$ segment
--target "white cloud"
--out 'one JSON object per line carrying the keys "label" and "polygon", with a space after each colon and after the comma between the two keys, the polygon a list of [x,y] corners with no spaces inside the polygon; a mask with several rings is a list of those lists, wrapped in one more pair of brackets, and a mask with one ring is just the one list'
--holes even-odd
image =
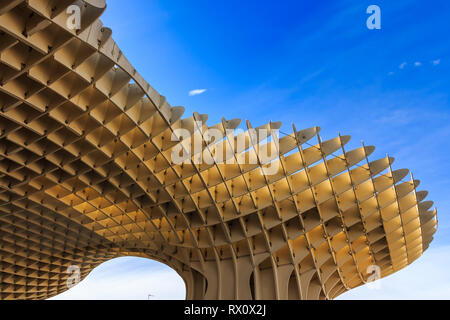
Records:
{"label": "white cloud", "polygon": [[388,75],[392,76],[393,74],[394,76],[394,72],[389,72]]}
{"label": "white cloud", "polygon": [[407,63],[406,62],[402,62],[404,63],[400,64],[399,69],[404,69],[406,67]]}
{"label": "white cloud", "polygon": [[[105,263],[98,267],[82,282],[68,291],[52,299],[55,300],[95,300],[99,299],[108,300],[148,300],[151,293],[150,299],[184,300],[185,296],[185,284],[179,275],[174,271],[163,265],[147,259],[127,257],[113,260]],[[411,265],[386,278],[379,280],[379,289],[370,288],[366,285],[352,290],[337,298],[343,300],[395,300],[404,299],[408,300],[425,299],[450,299],[450,274],[447,269],[450,264],[450,246],[432,247]]]}
{"label": "white cloud", "polygon": [[450,299],[450,274],[447,269],[450,263],[450,246],[435,247],[437,248],[432,247],[412,264],[404,269],[397,272],[386,278],[379,280],[379,285],[380,289],[370,289],[367,285],[352,290],[342,295],[337,299],[344,300],[398,300],[402,299],[409,300],[428,300],[435,299],[446,300]]}
{"label": "white cloud", "polygon": [[128,257],[111,260],[101,265],[95,269],[81,282],[71,289],[51,299],[54,300],[148,300],[151,294],[150,300],[181,300],[185,299],[185,285],[182,279],[176,272],[161,264],[148,259]]}
{"label": "white cloud", "polygon": [[192,90],[189,92],[189,96],[194,96],[202,94],[206,92],[208,90],[206,89],[194,89],[196,90]]}
{"label": "white cloud", "polygon": [[414,65],[415,67],[419,67],[423,64],[420,62],[415,62]]}
{"label": "white cloud", "polygon": [[414,113],[411,112],[411,110],[405,109],[397,109],[379,116],[374,119],[374,122],[384,124],[394,125],[398,126],[410,124],[416,121],[421,120],[414,116]]}
{"label": "white cloud", "polygon": [[433,61],[432,60],[432,64],[436,66],[440,64],[441,60],[442,59],[438,59]]}

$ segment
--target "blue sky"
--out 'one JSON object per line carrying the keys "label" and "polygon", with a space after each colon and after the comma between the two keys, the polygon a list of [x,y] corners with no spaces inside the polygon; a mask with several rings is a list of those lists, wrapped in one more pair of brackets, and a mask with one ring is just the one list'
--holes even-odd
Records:
{"label": "blue sky", "polygon": [[[196,111],[210,115],[209,124],[215,124],[223,117],[249,119],[255,127],[271,121],[283,121],[283,132],[292,132],[292,122],[299,129],[314,126],[322,127],[321,136],[325,139],[336,137],[339,133],[352,135],[350,147],[358,147],[362,141],[377,148],[371,160],[389,155],[395,157],[394,169],[409,168],[421,182],[420,190],[427,190],[439,211],[439,229],[429,253],[403,271],[389,278],[379,290],[358,289],[347,298],[431,298],[430,292],[450,299],[450,292],[442,287],[440,271],[450,287],[444,264],[450,255],[450,220],[448,215],[450,183],[449,161],[450,157],[450,43],[447,38],[450,31],[450,2],[442,0],[428,1],[417,0],[375,1],[334,0],[330,1],[282,1],[134,0],[130,1],[108,0],[108,7],[102,19],[105,25],[113,29],[113,37],[139,73],[173,105],[185,106],[187,117]],[[110,262],[112,270],[129,270],[134,267],[150,277],[159,271],[171,278],[170,270],[155,263],[128,258]],[[366,8],[373,3],[381,8],[382,30],[368,30]],[[71,296],[88,298],[98,276],[97,269],[85,281],[86,291]],[[424,291],[417,278],[425,278],[426,269],[435,275],[435,281],[429,280]],[[183,291],[182,284],[171,294],[165,291],[164,297],[180,298],[175,292]],[[131,289],[128,293],[122,291],[122,298],[134,296]],[[193,90],[203,90],[195,95],[188,94]],[[109,268],[107,263],[99,268]]]}

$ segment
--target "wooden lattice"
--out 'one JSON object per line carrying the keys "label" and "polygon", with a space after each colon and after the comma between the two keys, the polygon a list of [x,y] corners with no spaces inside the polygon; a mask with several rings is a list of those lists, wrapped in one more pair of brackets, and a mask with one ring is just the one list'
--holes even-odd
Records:
{"label": "wooden lattice", "polygon": [[[390,170],[393,159],[388,157],[372,162],[367,160],[374,148],[365,146],[348,152],[343,148],[350,138],[344,135],[328,141],[321,141],[317,127],[292,133],[280,139],[277,158],[278,170],[275,174],[264,174],[268,164],[259,158],[260,137],[241,133],[250,147],[232,156],[254,155],[258,160],[256,164],[199,163],[173,163],[171,151],[182,142],[171,139],[175,129],[185,129],[205,143],[203,151],[210,152],[210,141],[204,134],[210,128],[218,129],[224,138],[211,144],[221,148],[235,143],[225,132],[238,128],[240,121],[230,119],[208,128],[206,114],[183,118],[184,108],[171,106],[132,67],[111,37],[111,30],[102,26],[99,18],[106,6],[103,0],[0,0],[0,299],[46,299],[67,290],[68,267],[80,266],[82,279],[97,265],[113,258],[124,256],[138,256],[157,260],[176,270],[185,281],[188,299],[331,299],[368,281],[370,265],[379,266],[384,277],[412,263],[427,249],[437,228],[436,210],[429,211],[434,203],[424,200],[428,192],[416,191],[419,182],[408,175],[408,170]],[[80,30],[71,30],[66,23],[70,17],[66,8],[76,4],[81,10]],[[280,127],[280,123],[270,123],[261,127],[271,133]]]}

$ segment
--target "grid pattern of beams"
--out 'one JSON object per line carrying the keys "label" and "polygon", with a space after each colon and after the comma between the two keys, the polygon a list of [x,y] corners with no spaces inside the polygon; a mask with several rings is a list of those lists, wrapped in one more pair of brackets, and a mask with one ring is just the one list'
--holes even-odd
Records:
{"label": "grid pattern of beams", "polygon": [[[368,158],[375,148],[366,146],[350,151],[344,149],[351,137],[341,136],[324,142],[320,139],[318,127],[297,131],[280,139],[277,158],[264,162],[260,156],[261,137],[250,135],[251,123],[247,122],[248,131],[241,133],[249,147],[243,152],[234,152],[234,158],[257,157],[258,164],[196,164],[193,157],[189,163],[175,164],[171,157],[173,148],[187,145],[191,140],[170,141],[175,129],[188,129],[192,139],[200,137],[204,144],[203,152],[212,156],[211,145],[220,150],[228,144],[234,147],[235,141],[225,133],[239,126],[240,120],[225,120],[211,127],[206,126],[207,115],[196,114],[183,119],[183,107],[172,107],[132,67],[111,37],[111,30],[103,26],[99,18],[107,5],[101,0],[0,0],[0,299],[45,299],[67,290],[68,266],[80,266],[82,278],[101,263],[116,257],[133,255],[157,260],[175,269],[186,282],[188,299],[331,299],[368,281],[367,267],[378,265],[384,277],[412,263],[427,249],[437,228],[436,210],[431,210],[432,202],[424,200],[428,193],[416,190],[419,184],[408,171],[390,169],[394,159],[389,157],[370,162]],[[66,8],[74,4],[81,8],[81,31],[68,30]],[[212,127],[222,133],[222,140],[212,143],[206,133]],[[266,169],[274,160],[280,169],[273,175],[266,175]],[[280,127],[280,123],[270,123],[261,127],[271,133]]]}

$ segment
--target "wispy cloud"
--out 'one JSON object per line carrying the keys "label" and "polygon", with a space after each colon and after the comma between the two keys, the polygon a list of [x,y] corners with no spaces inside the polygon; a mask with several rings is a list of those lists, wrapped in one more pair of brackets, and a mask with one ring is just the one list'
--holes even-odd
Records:
{"label": "wispy cloud", "polygon": [[[437,59],[430,62],[435,66],[439,65],[441,61],[441,59]],[[417,61],[413,63],[414,67],[420,67],[424,64],[422,62],[418,61]],[[402,70],[407,66],[407,62],[404,62],[399,65],[399,69]],[[387,74],[392,75],[394,74],[394,72],[390,72]]]}
{"label": "wispy cloud", "polygon": [[200,95],[206,92],[208,90],[206,89],[194,89],[196,90],[192,90],[189,92],[189,96],[193,96]]}
{"label": "wispy cloud", "polygon": [[156,300],[166,299],[173,300],[184,300],[186,292],[184,281],[176,272],[161,264],[148,259],[129,257],[124,257],[109,261],[99,266],[80,283],[71,289],[59,295],[51,300],[149,300],[147,299]]}
{"label": "wispy cloud", "polygon": [[[93,300],[97,299],[112,300],[143,300],[152,299],[185,299],[185,286],[183,280],[173,270],[147,259],[127,257],[113,260],[103,264],[96,269],[83,281],[75,287],[52,299],[59,300]],[[371,300],[384,299],[450,299],[450,274],[447,267],[450,263],[450,246],[432,247],[422,255],[422,257],[406,268],[386,278],[379,280],[379,290],[364,286],[354,289],[342,295],[339,299],[367,299]]]}
{"label": "wispy cloud", "polygon": [[437,60],[432,61],[432,64],[435,66],[439,65],[441,61],[441,59],[437,59]]}
{"label": "wispy cloud", "polygon": [[417,119],[411,111],[412,110],[402,109],[396,109],[398,110],[393,110],[390,112],[383,116],[378,117],[373,121],[384,124],[399,125],[404,125],[409,124],[415,121],[417,121]]}
{"label": "wispy cloud", "polygon": [[369,300],[384,300],[409,299],[413,300],[420,299],[450,299],[450,287],[448,284],[450,280],[450,274],[448,271],[448,266],[450,262],[450,246],[442,246],[440,247],[432,247],[421,257],[411,265],[386,278],[379,280],[379,289],[372,289],[366,285],[352,290],[339,297],[339,299],[346,300],[356,300],[360,299]]}

